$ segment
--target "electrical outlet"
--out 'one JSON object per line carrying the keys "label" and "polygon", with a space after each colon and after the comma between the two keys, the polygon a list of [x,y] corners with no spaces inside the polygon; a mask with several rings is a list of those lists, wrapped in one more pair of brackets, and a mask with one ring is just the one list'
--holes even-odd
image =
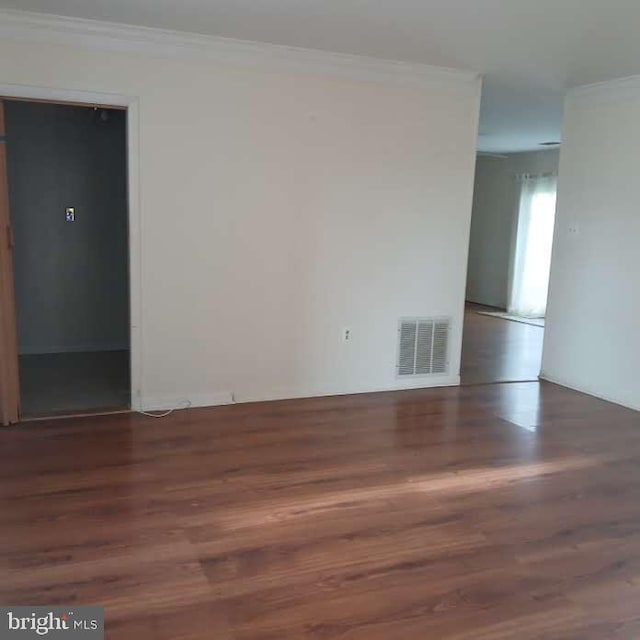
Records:
{"label": "electrical outlet", "polygon": [[347,327],[344,327],[342,331],[342,341],[347,342],[351,340],[351,329]]}

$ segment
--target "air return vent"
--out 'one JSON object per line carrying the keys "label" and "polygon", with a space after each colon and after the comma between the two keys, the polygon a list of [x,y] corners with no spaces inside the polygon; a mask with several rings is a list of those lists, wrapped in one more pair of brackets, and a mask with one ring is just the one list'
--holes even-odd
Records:
{"label": "air return vent", "polygon": [[405,318],[400,321],[398,333],[399,337],[398,359],[397,370],[400,377],[436,374],[446,374],[448,370],[448,344],[450,324],[450,318]]}

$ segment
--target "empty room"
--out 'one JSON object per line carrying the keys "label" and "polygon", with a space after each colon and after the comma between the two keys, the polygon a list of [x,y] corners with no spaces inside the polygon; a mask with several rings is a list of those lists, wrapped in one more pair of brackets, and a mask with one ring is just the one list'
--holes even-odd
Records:
{"label": "empty room", "polygon": [[210,0],[0,0],[0,638],[82,637],[115,640],[637,640],[640,636],[640,271],[637,267],[640,199],[635,176],[640,157],[640,6],[621,0],[568,0],[562,3],[487,0],[326,2]]}
{"label": "empty room", "polygon": [[124,409],[130,407],[129,356],[126,143],[126,111],[87,106],[11,100],[2,101],[7,142],[7,177],[12,235],[16,325],[18,341],[21,418],[84,412]]}

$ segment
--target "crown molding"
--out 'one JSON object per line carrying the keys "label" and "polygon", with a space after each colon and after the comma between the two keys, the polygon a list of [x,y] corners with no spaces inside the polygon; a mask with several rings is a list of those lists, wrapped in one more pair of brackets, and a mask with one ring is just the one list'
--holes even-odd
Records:
{"label": "crown molding", "polygon": [[627,99],[631,100],[640,99],[640,75],[635,76],[625,77],[608,81],[575,87],[568,90],[567,95],[567,101],[572,102],[586,100],[601,102],[613,102]]}
{"label": "crown molding", "polygon": [[158,56],[199,58],[224,65],[309,73],[407,86],[434,86],[476,95],[480,93],[481,75],[476,72],[362,56],[330,52],[161,29],[7,9],[0,9],[0,38],[25,43],[51,44],[120,52],[133,52]]}
{"label": "crown molding", "polygon": [[102,92],[93,92],[53,88],[54,87],[40,87],[0,82],[0,97],[5,98],[11,98],[27,100],[43,100],[63,103],[67,102],[94,106],[117,107],[129,108],[136,101],[136,97]]}

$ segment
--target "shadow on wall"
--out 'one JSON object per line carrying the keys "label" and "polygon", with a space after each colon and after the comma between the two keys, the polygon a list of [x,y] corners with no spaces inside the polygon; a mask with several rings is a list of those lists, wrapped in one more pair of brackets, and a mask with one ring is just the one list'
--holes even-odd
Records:
{"label": "shadow on wall", "polygon": [[[7,148],[11,216],[15,243],[14,264],[20,354],[129,349],[126,129],[126,111],[95,109],[90,107],[7,101],[5,105],[8,141]],[[76,221],[66,221],[66,207],[74,207]]]}

